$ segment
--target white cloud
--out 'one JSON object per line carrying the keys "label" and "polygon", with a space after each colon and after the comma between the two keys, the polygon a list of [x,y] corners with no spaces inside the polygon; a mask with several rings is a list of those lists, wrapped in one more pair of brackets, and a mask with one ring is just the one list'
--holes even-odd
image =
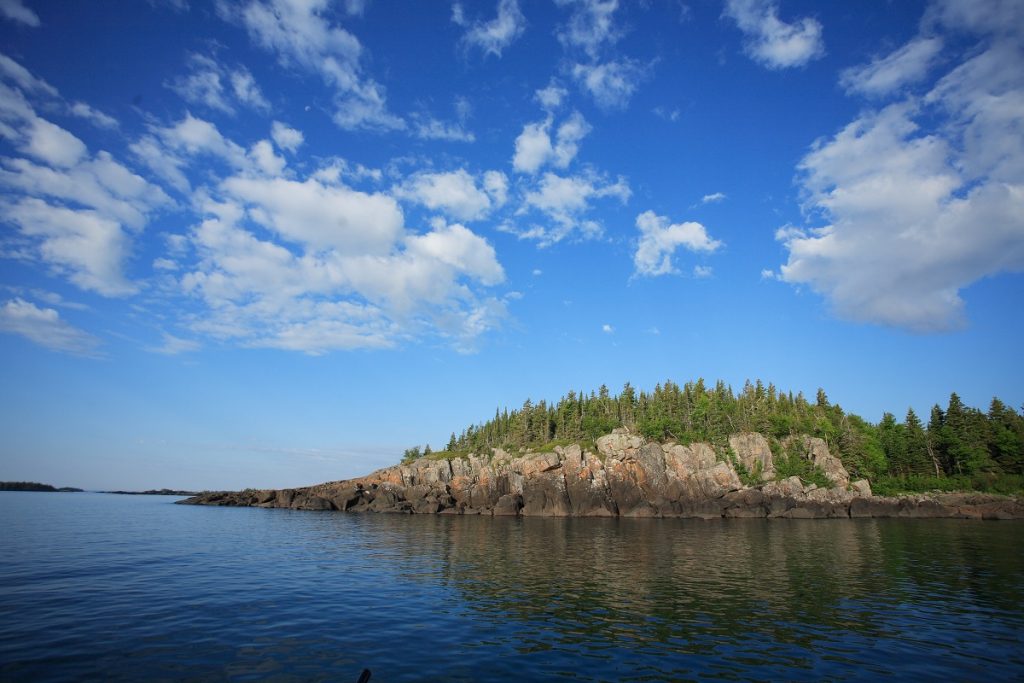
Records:
{"label": "white cloud", "polygon": [[708,194],[702,197],[701,203],[705,204],[712,203],[718,203],[725,200],[727,197],[726,193],[719,192]]}
{"label": "white cloud", "polygon": [[230,72],[230,80],[234,96],[241,103],[258,110],[265,111],[270,109],[270,105],[263,95],[261,90],[252,75],[243,65]]}
{"label": "white cloud", "polygon": [[513,166],[518,172],[535,173],[546,163],[550,162],[558,168],[566,168],[577,154],[580,141],[593,129],[578,111],[574,111],[570,117],[557,127],[553,143],[549,132],[554,121],[550,117],[546,120],[525,125],[522,132],[515,141],[515,152],[513,158]]}
{"label": "white cloud", "polygon": [[462,122],[444,122],[429,116],[414,116],[413,133],[419,138],[429,140],[440,140],[456,142],[475,142],[475,136],[471,131],[467,131]]}
{"label": "white cloud", "polygon": [[269,140],[260,140],[251,147],[248,153],[249,158],[261,174],[273,177],[281,175],[284,171],[286,164],[285,159],[275,153],[273,146]]}
{"label": "white cloud", "polygon": [[[637,217],[636,223],[640,236],[634,258],[635,274],[645,276],[657,276],[678,273],[671,260],[677,248],[682,247],[692,252],[701,252],[712,253],[723,244],[711,238],[702,224],[695,222],[670,224],[668,218],[656,215],[653,211],[646,211]],[[694,275],[701,277],[696,268]]]}
{"label": "white cloud", "polygon": [[[245,227],[261,207],[233,200],[219,202],[210,200],[205,203],[206,219],[193,230],[191,238],[201,260],[180,279],[184,291],[205,301],[209,310],[191,321],[191,328],[203,334],[248,345],[291,349],[317,354],[336,349],[388,347],[408,337],[431,332],[451,339],[458,350],[471,350],[475,338],[497,324],[504,312],[501,303],[491,298],[478,299],[472,284],[491,286],[504,281],[504,273],[490,244],[461,225],[448,225],[439,219],[425,235],[394,234],[391,244],[343,248],[319,247],[299,242],[289,247],[258,237]],[[278,222],[296,222],[294,216]],[[304,210],[298,203],[291,210]]]}
{"label": "white cloud", "polygon": [[[0,201],[0,214],[5,222],[17,228],[26,246],[18,256],[44,262],[56,274],[65,276],[77,286],[108,296],[124,296],[135,292],[139,287],[125,275],[124,268],[132,249],[131,233],[144,228],[150,214],[171,204],[169,197],[158,187],[149,183],[119,163],[108,152],[101,152],[91,159],[85,144],[71,133],[39,116],[19,91],[0,84],[0,118],[4,123],[3,135],[12,141],[17,148],[42,163],[23,158],[0,158],[0,186],[7,191]],[[3,63],[3,74],[19,85],[44,96],[54,95],[57,91],[39,85],[40,81],[16,64]]]}
{"label": "white cloud", "polygon": [[568,95],[568,91],[564,88],[551,82],[547,87],[536,91],[535,96],[538,101],[545,110],[554,111],[560,107]]}
{"label": "white cloud", "polygon": [[73,166],[87,154],[87,148],[82,141],[66,130],[44,119],[37,117],[30,121],[27,128],[25,141],[21,146],[21,150],[45,162],[56,166],[67,167]]}
{"label": "white cloud", "polygon": [[572,68],[572,74],[582,89],[591,96],[599,107],[609,110],[626,108],[640,82],[646,75],[646,71],[634,60],[624,59],[611,61],[601,64],[589,64],[577,63]]}
{"label": "white cloud", "polygon": [[14,82],[18,87],[27,92],[46,95],[52,97],[59,97],[58,90],[45,81],[34,76],[24,67],[6,55],[0,54],[0,74],[6,79]]}
{"label": "white cloud", "polygon": [[573,11],[566,26],[562,27],[556,34],[559,40],[567,47],[580,49],[593,59],[597,59],[602,47],[615,44],[621,38],[622,32],[614,25],[613,16],[618,7],[618,0],[556,0],[556,4],[562,7],[571,7]]}
{"label": "white cloud", "polygon": [[166,355],[177,355],[196,351],[201,348],[201,344],[197,341],[177,337],[165,332],[162,335],[162,343],[158,346],[148,348],[149,351]]}
{"label": "white cloud", "polygon": [[614,198],[625,204],[631,195],[628,183],[621,177],[613,184],[593,174],[588,174],[564,177],[549,172],[544,174],[533,190],[527,191],[517,215],[524,215],[532,211],[540,212],[553,222],[548,227],[535,225],[525,230],[519,230],[506,226],[503,230],[515,233],[522,239],[534,239],[543,247],[558,242],[574,233],[578,233],[584,238],[594,238],[602,235],[603,229],[598,222],[584,217],[594,199]]}
{"label": "white cloud", "polygon": [[519,7],[518,0],[498,0],[496,17],[490,21],[478,21],[470,23],[465,18],[465,13],[461,3],[454,3],[452,17],[455,23],[467,29],[462,39],[465,45],[478,48],[486,54],[501,57],[502,52],[514,42],[525,31],[526,21]]}
{"label": "white cloud", "polygon": [[652,110],[655,115],[665,120],[672,122],[678,121],[681,115],[680,109],[676,108],[669,109],[665,107],[659,106]]}
{"label": "white cloud", "polygon": [[[482,218],[488,214],[493,206],[490,194],[484,189],[479,188],[473,176],[463,169],[455,171],[438,173],[424,172],[415,174],[394,191],[396,196],[419,203],[433,210],[439,210],[458,220],[468,221]],[[507,181],[502,186],[503,174],[489,176],[491,191],[499,198],[503,198],[507,192]]]}
{"label": "white cloud", "polygon": [[294,152],[304,143],[304,137],[301,131],[294,129],[279,121],[274,121],[272,125],[271,136],[275,144],[283,151]]}
{"label": "white cloud", "polygon": [[94,210],[74,210],[52,205],[35,198],[24,198],[3,207],[6,220],[17,226],[24,235],[38,242],[38,251],[42,259],[58,272],[83,289],[95,291],[105,296],[125,296],[136,292],[139,288],[125,278],[122,271],[122,265],[129,254],[130,242],[118,222]]}
{"label": "white cloud", "polygon": [[[776,236],[789,249],[788,262],[781,267],[780,280],[806,285],[826,297],[836,314],[848,320],[877,323],[923,332],[955,329],[964,323],[964,304],[958,291],[987,276],[1024,270],[1024,73],[1017,67],[1024,59],[1019,23],[1008,34],[1005,21],[993,21],[987,12],[976,14],[959,8],[951,14],[940,14],[943,20],[955,19],[954,31],[970,26],[993,31],[983,42],[967,49],[967,58],[942,77],[926,95],[863,114],[830,139],[817,144],[799,164],[807,209],[827,221],[822,227],[803,229],[787,227]],[[1006,9],[1001,5],[991,5],[988,10]]]}
{"label": "white cloud", "polygon": [[15,22],[24,24],[31,27],[40,27],[40,22],[39,17],[30,9],[25,6],[21,0],[0,0],[0,14],[5,18]]}
{"label": "white cloud", "polygon": [[513,167],[520,172],[532,173],[537,171],[553,153],[549,132],[551,120],[526,124],[522,132],[515,141],[515,150],[513,158]]}
{"label": "white cloud", "polygon": [[150,125],[150,134],[129,145],[129,149],[156,174],[181,192],[190,192],[191,184],[184,172],[190,161],[189,157],[211,156],[220,159],[233,169],[254,168],[254,159],[239,145],[224,137],[213,123],[196,117],[188,112],[182,120],[170,126]]}
{"label": "white cloud", "polygon": [[778,278],[778,275],[771,269],[762,269],[760,273],[760,280],[773,280]]}
{"label": "white cloud", "polygon": [[745,49],[750,57],[771,69],[778,69],[802,66],[824,55],[824,44],[822,40],[822,26],[816,19],[806,17],[787,24],[778,17],[778,4],[773,0],[727,0],[725,15],[731,17],[746,37]]}
{"label": "white cloud", "polygon": [[243,65],[232,70],[225,67],[216,58],[192,52],[188,59],[189,73],[165,84],[189,103],[203,106],[228,114],[235,114],[235,109],[231,100],[261,111],[269,110],[269,105],[251,74]]}
{"label": "white cloud", "polygon": [[840,85],[850,93],[857,93],[873,97],[885,96],[898,90],[905,85],[917,82],[924,78],[942,49],[943,41],[937,37],[921,37],[913,40],[885,57],[878,57],[868,64],[844,70],[840,76]]}
{"label": "white cloud", "polygon": [[58,311],[50,308],[41,308],[20,298],[15,298],[5,302],[0,308],[0,331],[20,335],[40,345],[53,350],[88,357],[96,357],[100,341],[95,337],[61,319]]}
{"label": "white cloud", "polygon": [[493,203],[495,208],[499,208],[507,202],[508,194],[508,180],[504,173],[497,171],[486,171],[483,177],[483,184],[484,190],[488,195]]}
{"label": "white cloud", "polygon": [[383,194],[370,194],[354,190],[341,184],[331,185],[311,178],[301,182],[282,178],[258,178],[232,175],[221,183],[221,190],[233,199],[249,207],[249,217],[260,225],[275,232],[286,240],[309,246],[314,249],[334,249],[344,253],[386,254],[402,232],[404,218],[395,200]]}
{"label": "white cloud", "polygon": [[333,121],[340,127],[347,130],[360,129],[392,130],[405,128],[405,121],[389,112],[383,87],[363,75],[360,64],[362,46],[356,37],[343,28],[332,24],[327,0],[247,0],[239,4],[224,2],[217,5],[222,15],[243,25],[254,43],[277,56],[279,62],[286,68],[296,67],[318,74],[335,92]]}
{"label": "white cloud", "polygon": [[603,324],[601,329],[603,333],[608,334],[613,334],[614,332],[614,328],[612,325],[605,323],[607,324]]}
{"label": "white cloud", "polygon": [[91,107],[91,106],[83,102],[76,102],[71,105],[69,110],[72,115],[89,121],[99,128],[110,129],[115,129],[119,127],[118,121],[112,117]]}
{"label": "white cloud", "polygon": [[93,159],[84,161],[70,169],[55,169],[38,165],[26,159],[4,159],[0,168],[0,185],[33,195],[48,197],[62,202],[83,205],[134,229],[142,228],[145,224],[147,213],[170,204],[170,199],[160,188],[149,183],[117,162],[107,152],[102,152]]}
{"label": "white cloud", "polygon": [[711,266],[695,265],[693,269],[693,277],[699,279],[703,279],[710,278],[713,274],[713,269]]}

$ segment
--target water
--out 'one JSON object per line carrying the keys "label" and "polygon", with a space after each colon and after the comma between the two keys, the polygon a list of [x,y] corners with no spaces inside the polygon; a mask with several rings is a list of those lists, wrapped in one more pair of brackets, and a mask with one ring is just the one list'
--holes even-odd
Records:
{"label": "water", "polygon": [[771,679],[775,680],[874,679],[880,676],[997,680],[1024,678],[1024,524],[946,520],[670,520],[536,519],[371,515],[177,506],[164,497],[87,494],[0,493],[0,680],[356,680],[362,667],[373,669],[373,683],[395,681]]}

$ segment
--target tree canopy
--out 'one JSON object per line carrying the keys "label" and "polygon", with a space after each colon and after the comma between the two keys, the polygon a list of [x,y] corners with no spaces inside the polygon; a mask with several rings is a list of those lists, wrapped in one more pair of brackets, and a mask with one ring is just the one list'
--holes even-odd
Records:
{"label": "tree canopy", "polygon": [[[554,445],[592,441],[618,427],[629,427],[649,439],[682,443],[707,442],[726,449],[729,435],[739,432],[760,432],[777,444],[790,436],[809,435],[823,438],[854,477],[908,482],[953,479],[959,488],[985,488],[985,483],[1009,476],[1015,481],[1024,475],[1024,416],[995,397],[986,412],[965,405],[956,393],[951,393],[946,409],[935,404],[926,427],[911,408],[901,422],[889,411],[875,424],[832,403],[823,389],[819,389],[812,403],[801,393],[779,391],[774,385],[747,381],[738,393],[721,380],[710,386],[700,379],[680,385],[670,380],[655,386],[654,391],[637,391],[629,382],[615,395],[604,385],[589,393],[570,391],[555,403],[527,399],[519,409],[498,409],[491,420],[468,427],[448,441],[447,453],[487,453],[495,447],[513,451],[553,449]],[[407,450],[406,459],[420,456],[419,448]]]}

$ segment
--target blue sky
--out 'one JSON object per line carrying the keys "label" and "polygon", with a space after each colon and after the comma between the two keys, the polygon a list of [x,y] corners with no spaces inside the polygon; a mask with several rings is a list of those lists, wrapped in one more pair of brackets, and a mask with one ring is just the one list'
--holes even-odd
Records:
{"label": "blue sky", "polygon": [[905,2],[518,0],[401,3],[376,0],[245,0],[82,3],[0,0],[0,477],[97,488],[290,486],[355,476],[396,461],[406,446],[445,443],[450,432],[489,418],[497,408],[627,381],[647,390],[663,380],[760,378],[805,394],[824,386],[833,400],[871,420],[945,401],[951,390],[983,409],[994,394],[1017,407],[1024,401],[1020,348],[1024,250],[1024,8],[1012,0]]}

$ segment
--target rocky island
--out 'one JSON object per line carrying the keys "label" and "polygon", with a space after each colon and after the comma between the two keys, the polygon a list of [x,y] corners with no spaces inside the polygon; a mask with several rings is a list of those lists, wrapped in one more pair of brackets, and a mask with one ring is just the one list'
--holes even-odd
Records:
{"label": "rocky island", "polygon": [[[652,441],[626,428],[617,428],[593,442],[593,448],[572,444],[545,451],[513,454],[496,447],[486,454],[470,454],[460,457],[424,457],[377,471],[364,477],[294,489],[206,492],[178,503],[198,505],[239,506],[351,512],[549,516],[720,518],[846,518],[885,517],[1002,519],[1024,518],[1024,504],[1018,498],[976,493],[936,493],[886,497],[873,495],[867,479],[852,480],[841,460],[833,455],[824,439],[808,436],[788,437],[783,456],[775,454],[766,436],[752,431],[730,434],[725,450],[703,442],[685,444]],[[783,458],[791,469],[797,457],[815,477],[777,477],[777,459]]]}

